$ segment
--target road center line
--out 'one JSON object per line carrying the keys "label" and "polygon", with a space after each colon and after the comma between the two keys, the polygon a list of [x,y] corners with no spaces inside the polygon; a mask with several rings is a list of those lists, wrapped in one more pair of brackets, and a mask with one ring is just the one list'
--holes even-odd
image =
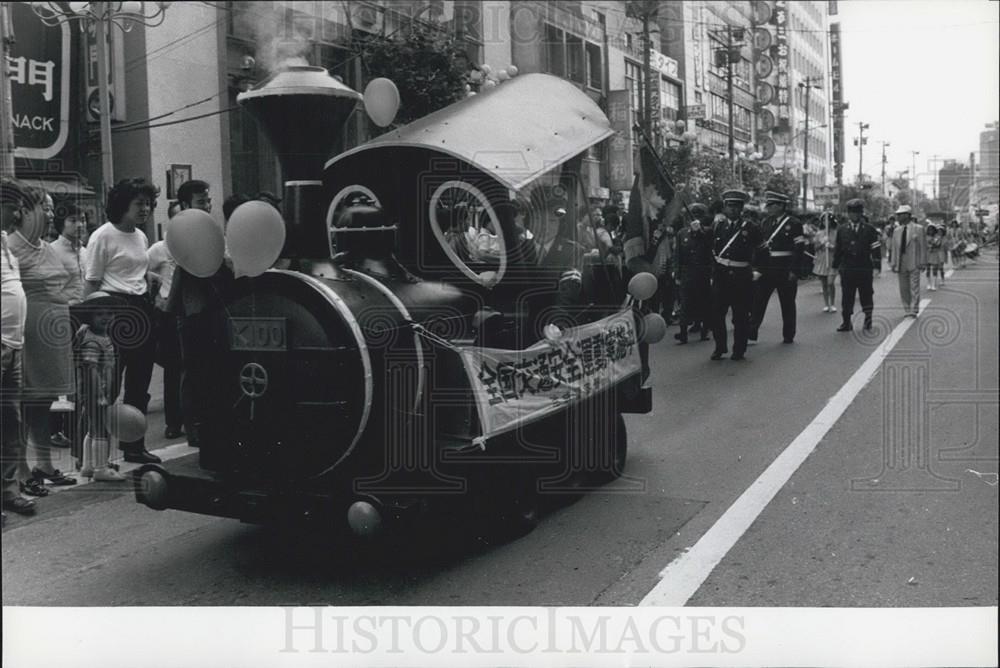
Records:
{"label": "road center line", "polygon": [[[683,606],[696,592],[770,502],[812,452],[825,435],[837,422],[856,397],[876,375],[885,359],[914,323],[915,319],[905,318],[873,352],[812,421],[725,512],[713,526],[687,551],[668,564],[659,574],[661,579],[638,604],[644,606]],[[920,303],[920,312],[924,310],[931,300],[923,299]]]}

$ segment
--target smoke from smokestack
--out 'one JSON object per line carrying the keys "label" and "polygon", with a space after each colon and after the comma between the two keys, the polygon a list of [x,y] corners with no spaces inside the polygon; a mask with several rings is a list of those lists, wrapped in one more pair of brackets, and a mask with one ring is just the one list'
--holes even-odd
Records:
{"label": "smoke from smokestack", "polygon": [[279,5],[271,12],[257,13],[254,28],[255,41],[258,45],[255,54],[258,62],[265,73],[272,73],[291,66],[304,66],[309,65],[307,57],[310,52],[313,38],[314,18],[296,13],[292,10],[287,10]]}

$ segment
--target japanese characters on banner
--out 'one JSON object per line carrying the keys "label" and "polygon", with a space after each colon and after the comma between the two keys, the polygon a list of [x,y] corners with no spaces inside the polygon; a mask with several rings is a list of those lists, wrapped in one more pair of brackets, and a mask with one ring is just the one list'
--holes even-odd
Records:
{"label": "japanese characters on banner", "polygon": [[609,139],[610,190],[627,190],[631,188],[633,179],[632,116],[629,100],[629,90],[624,90],[609,91],[608,101],[609,117],[612,128],[616,133]]}
{"label": "japanese characters on banner", "polygon": [[624,310],[602,320],[565,330],[557,341],[544,340],[525,350],[510,350],[490,348],[458,348],[474,394],[483,436],[488,438],[548,416],[570,404],[577,403],[608,389],[618,382],[641,371],[635,322],[632,310]]}
{"label": "japanese characters on banner", "polygon": [[12,122],[17,156],[33,159],[47,160],[57,155],[66,144],[69,133],[70,111],[70,27],[67,23],[56,27],[46,27],[30,8],[29,3],[10,3],[13,30],[18,39],[6,61],[11,83]]}
{"label": "japanese characters on banner", "polygon": [[788,39],[787,33],[788,13],[787,0],[776,0],[772,17],[772,22],[775,27],[775,61],[777,75],[775,89],[778,111],[779,126],[787,126],[790,118],[789,54]]}
{"label": "japanese characters on banner", "polygon": [[838,165],[842,165],[844,158],[844,130],[843,107],[842,71],[840,22],[830,23],[829,39],[830,43],[831,69],[831,100],[834,112],[833,138],[834,146],[834,162]]}

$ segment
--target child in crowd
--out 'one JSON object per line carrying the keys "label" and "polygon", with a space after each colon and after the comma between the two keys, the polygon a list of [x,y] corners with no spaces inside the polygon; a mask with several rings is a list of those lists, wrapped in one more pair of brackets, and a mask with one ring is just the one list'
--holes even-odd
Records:
{"label": "child in crowd", "polygon": [[96,291],[88,296],[84,302],[89,322],[81,326],[74,339],[74,349],[78,370],[80,403],[83,407],[87,424],[87,432],[83,442],[83,455],[80,476],[99,481],[120,482],[128,479],[110,462],[111,444],[108,429],[108,407],[114,403],[119,393],[119,378],[115,348],[108,333],[118,301],[112,296],[102,291]]}
{"label": "child in crowd", "polygon": [[944,273],[943,268],[945,261],[946,250],[945,245],[945,228],[932,224],[928,224],[926,233],[927,241],[927,264],[926,273],[929,291],[936,291],[938,286],[944,284]]}

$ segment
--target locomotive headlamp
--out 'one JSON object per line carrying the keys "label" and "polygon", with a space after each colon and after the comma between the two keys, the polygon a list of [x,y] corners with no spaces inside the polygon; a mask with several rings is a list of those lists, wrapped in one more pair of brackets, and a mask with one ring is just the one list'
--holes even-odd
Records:
{"label": "locomotive headlamp", "polygon": [[364,537],[371,537],[377,534],[381,530],[382,524],[381,514],[374,505],[366,501],[357,501],[349,507],[347,515],[348,523],[351,529],[356,535]]}

